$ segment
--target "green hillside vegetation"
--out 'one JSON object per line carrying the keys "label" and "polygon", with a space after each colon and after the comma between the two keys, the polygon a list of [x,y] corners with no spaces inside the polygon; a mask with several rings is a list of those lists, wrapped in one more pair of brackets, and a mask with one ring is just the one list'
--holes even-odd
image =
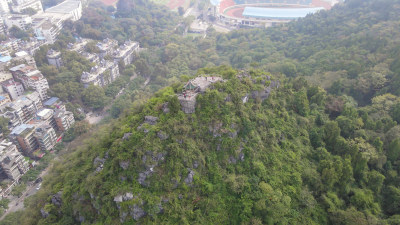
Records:
{"label": "green hillside vegetation", "polygon": [[[95,5],[87,9],[82,20],[70,25],[67,32],[76,32],[84,37],[98,39],[113,37],[121,42],[130,37],[148,49],[135,62],[135,71],[143,76],[151,76],[151,84],[142,92],[137,91],[140,82],[132,84],[127,93],[117,100],[111,109],[115,119],[102,127],[84,144],[55,165],[51,173],[44,179],[42,190],[25,202],[26,211],[9,215],[0,224],[126,224],[388,224],[400,224],[400,100],[399,96],[400,50],[399,18],[400,0],[349,0],[327,12],[321,12],[284,26],[266,29],[246,29],[218,35],[212,28],[208,30],[206,39],[187,37],[182,35],[190,20],[180,20],[178,16],[164,8],[143,0],[119,1],[116,19],[111,19],[101,6]],[[222,77],[227,81],[218,83],[197,98],[196,113],[184,115],[176,95],[190,76],[209,74]],[[269,85],[273,87],[268,98],[253,97],[257,91],[265,90]],[[250,100],[244,104],[242,98],[247,95]],[[55,79],[64,79],[57,75]],[[145,101],[154,92],[154,96]]]}
{"label": "green hillside vegetation", "polygon": [[[198,103],[195,114],[184,114],[175,93],[179,93],[183,84],[177,84],[159,91],[146,104],[132,108],[130,112],[99,132],[84,146],[78,149],[59,164],[55,165],[51,173],[44,182],[43,189],[27,203],[26,216],[20,218],[22,224],[73,224],[78,221],[88,224],[111,224],[140,222],[144,224],[324,224],[396,224],[400,217],[398,178],[397,174],[400,152],[399,128],[390,116],[390,107],[386,104],[393,104],[400,99],[390,95],[384,95],[374,99],[371,106],[355,109],[350,102],[345,102],[343,112],[333,121],[325,111],[327,99],[333,98],[322,89],[309,84],[302,78],[292,81],[276,76],[269,80],[270,75],[258,70],[239,72],[227,67],[201,69],[198,74],[218,74],[227,81],[218,83],[197,98]],[[273,88],[267,99],[252,98],[243,104],[242,97],[275,84],[279,80],[279,88]],[[376,113],[389,115],[383,121],[372,121],[371,116]],[[148,116],[156,117],[149,122]]]}

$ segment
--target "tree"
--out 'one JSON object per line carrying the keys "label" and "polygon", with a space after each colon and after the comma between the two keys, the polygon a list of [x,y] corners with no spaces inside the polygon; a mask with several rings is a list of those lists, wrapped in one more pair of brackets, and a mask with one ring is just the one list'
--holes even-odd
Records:
{"label": "tree", "polygon": [[34,9],[29,7],[30,8],[23,9],[22,12],[24,14],[28,14],[30,16],[34,15],[38,12]]}
{"label": "tree", "polygon": [[294,103],[294,110],[299,114],[302,116],[307,116],[310,110],[309,106],[309,102],[307,98],[307,95],[305,89],[303,89],[295,94]]}
{"label": "tree", "polygon": [[109,6],[107,6],[107,12],[111,13],[115,12],[115,7],[111,5]]}
{"label": "tree", "polygon": [[324,140],[326,144],[327,149],[329,150],[333,150],[338,137],[339,137],[340,133],[340,129],[337,123],[337,122],[332,121],[327,123],[326,123],[324,127]]}
{"label": "tree", "polygon": [[25,39],[29,37],[29,34],[26,32],[22,30],[18,27],[14,25],[15,26],[12,26],[9,30],[10,34],[14,37],[20,39]]}
{"label": "tree", "polygon": [[387,154],[388,161],[389,160],[393,162],[399,159],[400,157],[400,138],[396,138],[398,139],[393,140],[388,147]]}
{"label": "tree", "polygon": [[98,86],[92,85],[88,86],[90,87],[85,88],[83,92],[82,93],[82,100],[84,103],[86,105],[94,109],[95,110],[101,109],[106,105],[109,100],[106,96],[103,88]]}
{"label": "tree", "polygon": [[181,6],[179,7],[178,8],[178,12],[180,16],[184,15],[185,12],[183,7]]}
{"label": "tree", "polygon": [[9,119],[2,116],[0,116],[0,133],[3,133],[3,136],[7,136],[9,133],[10,132],[8,128]]}

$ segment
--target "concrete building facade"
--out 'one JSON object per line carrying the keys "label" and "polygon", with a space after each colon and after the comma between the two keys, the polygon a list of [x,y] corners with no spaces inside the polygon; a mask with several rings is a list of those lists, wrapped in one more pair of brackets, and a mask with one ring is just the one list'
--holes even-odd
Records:
{"label": "concrete building facade", "polygon": [[20,152],[18,152],[16,145],[12,144],[12,143],[5,140],[3,140],[0,144],[0,162],[1,172],[5,173],[9,179],[15,180],[18,181],[22,175],[26,173],[29,169],[29,167],[28,163]]}
{"label": "concrete building facade", "polygon": [[54,118],[56,122],[57,126],[59,130],[64,132],[65,131],[72,127],[72,126],[75,122],[74,118],[73,113],[68,111],[62,110],[56,110],[54,114]]}
{"label": "concrete building facade", "polygon": [[61,52],[56,51],[52,49],[50,49],[47,53],[47,55],[46,56],[49,64],[57,67],[57,69],[60,69],[63,65],[61,56]]}
{"label": "concrete building facade", "polygon": [[46,124],[42,124],[36,128],[34,136],[36,138],[40,148],[43,151],[48,151],[52,149],[55,145],[57,141],[57,137],[55,132],[54,130],[51,126]]}
{"label": "concrete building facade", "polygon": [[3,82],[2,83],[2,87],[4,91],[8,93],[12,100],[16,100],[17,99],[24,94],[24,89],[22,83],[15,81],[12,79],[11,79]]}

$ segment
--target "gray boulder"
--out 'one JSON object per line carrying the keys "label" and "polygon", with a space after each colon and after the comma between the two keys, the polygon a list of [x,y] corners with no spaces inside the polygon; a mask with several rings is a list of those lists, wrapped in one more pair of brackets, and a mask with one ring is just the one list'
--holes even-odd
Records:
{"label": "gray boulder", "polygon": [[54,194],[51,199],[51,201],[54,205],[59,206],[61,206],[62,202],[62,197],[61,199],[62,193],[63,192],[59,192],[55,194]]}
{"label": "gray boulder", "polygon": [[130,161],[128,160],[126,161],[120,161],[119,163],[120,167],[124,169],[124,170],[128,169],[129,165],[130,165]]}
{"label": "gray boulder", "polygon": [[157,122],[158,118],[153,116],[145,116],[145,123],[152,125],[155,125]]}
{"label": "gray boulder", "polygon": [[132,134],[133,133],[124,133],[124,135],[122,139],[123,140],[128,140]]}
{"label": "gray boulder", "polygon": [[160,132],[157,132],[157,137],[161,139],[161,140],[165,140],[168,139],[169,135],[166,133],[162,131],[158,131]]}
{"label": "gray boulder", "polygon": [[40,211],[43,218],[47,218],[49,216],[49,212],[45,211],[44,208],[41,208]]}
{"label": "gray boulder", "polygon": [[131,213],[130,213],[133,219],[137,221],[138,220],[146,215],[146,212],[140,207],[136,204],[135,204],[131,210]]}
{"label": "gray boulder", "polygon": [[188,168],[189,172],[188,175],[184,180],[185,183],[187,184],[191,184],[193,181],[193,177],[195,174],[195,172],[193,170],[189,169]]}
{"label": "gray boulder", "polygon": [[167,114],[168,112],[169,114],[170,110],[168,106],[169,106],[169,103],[167,102],[162,105],[162,109],[163,113]]}

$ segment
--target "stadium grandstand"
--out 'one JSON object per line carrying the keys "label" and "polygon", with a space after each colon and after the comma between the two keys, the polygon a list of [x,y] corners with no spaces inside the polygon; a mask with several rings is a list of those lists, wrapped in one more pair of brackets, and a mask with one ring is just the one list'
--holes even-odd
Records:
{"label": "stadium grandstand", "polygon": [[213,12],[215,17],[226,26],[243,26],[266,27],[289,22],[295,19],[307,16],[309,14],[315,13],[321,10],[329,9],[340,0],[209,0],[213,6]]}

